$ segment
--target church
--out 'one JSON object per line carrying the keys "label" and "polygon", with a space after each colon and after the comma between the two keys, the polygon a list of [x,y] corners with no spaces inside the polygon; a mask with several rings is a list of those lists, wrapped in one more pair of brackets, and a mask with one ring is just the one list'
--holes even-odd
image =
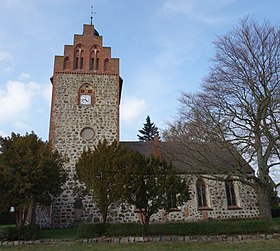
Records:
{"label": "church", "polygon": [[[73,45],[64,45],[64,54],[60,56],[55,56],[53,76],[51,77],[52,89],[49,140],[59,152],[68,157],[64,167],[68,174],[68,180],[64,186],[64,192],[55,200],[50,207],[36,207],[36,222],[43,227],[68,227],[81,222],[86,223],[101,222],[102,216],[90,196],[77,197],[74,192],[75,188],[78,184],[74,178],[75,172],[75,165],[84,148],[93,148],[101,140],[105,138],[110,142],[119,141],[119,112],[123,81],[119,72],[120,59],[111,57],[111,48],[103,46],[102,36],[98,33],[93,24],[85,24],[81,35],[75,33]],[[179,175],[188,175],[190,182],[190,193],[191,199],[183,206],[175,209],[170,213],[159,212],[151,217],[151,222],[164,222],[204,220],[213,219],[248,218],[255,218],[259,216],[257,195],[251,187],[234,181],[227,182],[204,178],[187,172],[188,167],[176,166]],[[140,222],[140,217],[135,207],[128,204],[125,209],[117,207],[112,209],[112,213],[108,217],[108,222]],[[158,149],[154,142],[119,142],[122,144],[145,155],[151,155]],[[249,173],[254,171],[248,167]]]}

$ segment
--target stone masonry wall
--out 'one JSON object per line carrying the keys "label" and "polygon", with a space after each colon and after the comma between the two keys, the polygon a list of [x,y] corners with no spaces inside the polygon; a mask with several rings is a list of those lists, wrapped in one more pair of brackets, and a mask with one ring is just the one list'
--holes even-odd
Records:
{"label": "stone masonry wall", "polygon": [[190,189],[191,194],[190,195],[192,199],[188,202],[186,204],[183,209],[184,211],[184,218],[190,220],[222,219],[237,218],[257,218],[259,215],[257,195],[253,188],[247,185],[243,184],[239,182],[234,182],[234,188],[238,207],[232,209],[228,208],[226,196],[225,183],[221,181],[209,179],[204,179],[206,186],[206,195],[207,199],[208,209],[202,210],[198,210],[196,183],[197,178],[195,176],[191,178]]}
{"label": "stone masonry wall", "polygon": [[[63,73],[54,74],[53,85],[53,98],[51,119],[52,141],[57,150],[68,158],[68,162],[64,165],[68,173],[68,180],[64,188],[64,192],[57,198],[52,207],[52,223],[46,222],[45,217],[41,217],[43,213],[38,213],[37,221],[46,226],[50,225],[53,227],[66,227],[72,225],[74,221],[74,199],[73,188],[78,184],[73,178],[75,174],[75,165],[83,149],[88,148],[92,148],[101,140],[105,138],[110,142],[118,140],[119,120],[119,87],[118,83],[119,79],[118,75],[106,75]],[[79,105],[79,88],[86,83],[90,84],[94,90],[93,96],[94,100],[92,106],[85,106]],[[86,139],[82,138],[81,133],[84,128],[92,128],[94,132],[94,137],[90,139]]]}
{"label": "stone masonry wall", "polygon": [[[238,208],[234,209],[229,209],[227,205],[225,186],[225,182],[209,179],[205,179],[207,190],[207,198],[209,209],[199,210],[197,204],[196,186],[195,185],[197,177],[190,177],[190,199],[186,204],[167,214],[163,211],[161,211],[151,217],[151,222],[179,222],[203,220],[214,219],[251,218],[257,218],[259,214],[257,203],[257,197],[253,188],[239,182],[235,182],[235,189],[237,200]],[[111,210],[111,215],[107,218],[112,222],[141,222],[140,216],[134,206],[124,205],[126,206],[118,206],[112,209]],[[85,222],[101,222],[101,214],[91,214],[91,216],[85,206],[83,220]],[[89,199],[85,205],[88,205]]]}
{"label": "stone masonry wall", "polygon": [[[151,223],[180,222],[184,222],[201,220],[218,219],[249,218],[257,218],[259,215],[257,204],[257,197],[253,189],[250,187],[241,183],[236,182],[235,186],[238,208],[234,209],[229,209],[227,205],[225,186],[224,182],[221,181],[205,180],[207,188],[207,193],[208,209],[199,210],[197,206],[197,199],[195,183],[196,181],[196,177],[192,177],[190,187],[191,199],[186,204],[167,214],[163,211],[160,211],[151,217]],[[110,213],[108,217],[108,222],[118,222],[125,223],[136,222],[141,223],[141,218],[135,207],[130,205],[117,205],[110,208]],[[82,201],[82,213],[81,222],[88,223],[102,222],[102,216],[92,201],[91,196],[86,196]],[[74,214],[73,204],[69,203],[69,208],[68,213],[66,216],[67,208],[64,216],[71,218],[73,222]],[[64,224],[64,221],[59,223]]]}

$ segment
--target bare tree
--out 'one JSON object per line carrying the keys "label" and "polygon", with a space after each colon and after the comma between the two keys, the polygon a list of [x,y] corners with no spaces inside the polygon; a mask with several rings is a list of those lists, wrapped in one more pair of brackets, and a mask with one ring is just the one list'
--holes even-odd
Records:
{"label": "bare tree", "polygon": [[[213,65],[208,76],[204,79],[201,92],[195,94],[183,93],[180,99],[181,105],[178,118],[174,123],[170,124],[169,128],[165,133],[165,140],[174,141],[173,156],[179,162],[186,163],[196,172],[214,175],[218,173],[222,174],[233,175],[236,179],[254,187],[259,197],[259,203],[260,219],[271,220],[271,213],[270,198],[272,190],[279,186],[271,179],[271,169],[280,169],[280,78],[280,29],[265,22],[261,25],[251,22],[246,18],[231,32],[224,36],[217,38],[214,42],[216,49],[216,54],[213,60]],[[216,165],[213,156],[218,159],[221,155],[225,163],[231,161],[236,168],[230,168],[226,165]],[[252,175],[245,163],[244,159],[255,169],[256,175]],[[180,151],[186,152],[193,157],[186,158],[179,154]]]}

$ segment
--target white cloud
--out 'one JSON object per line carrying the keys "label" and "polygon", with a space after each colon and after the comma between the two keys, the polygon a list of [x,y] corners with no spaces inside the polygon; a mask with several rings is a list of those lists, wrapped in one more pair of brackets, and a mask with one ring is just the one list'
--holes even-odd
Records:
{"label": "white cloud", "polygon": [[125,96],[123,102],[121,106],[121,120],[125,122],[126,123],[131,123],[138,119],[145,110],[146,109],[146,105],[145,100],[137,98],[138,97],[129,96]]}
{"label": "white cloud", "polygon": [[[26,117],[29,112],[31,112],[31,109],[37,98],[44,99],[47,103],[49,100],[49,96],[47,99],[46,85],[42,85],[34,82],[30,82],[26,83],[19,81],[8,81],[4,87],[0,87],[0,122],[11,122],[20,121]],[[20,122],[21,126],[21,128],[24,122]],[[42,105],[41,101],[38,105]]]}

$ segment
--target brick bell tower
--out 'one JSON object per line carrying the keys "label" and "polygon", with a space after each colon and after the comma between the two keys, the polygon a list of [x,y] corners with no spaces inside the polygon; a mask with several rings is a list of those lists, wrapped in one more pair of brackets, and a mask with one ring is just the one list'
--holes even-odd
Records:
{"label": "brick bell tower", "polygon": [[[75,173],[75,165],[83,149],[87,147],[92,148],[101,140],[105,138],[110,142],[115,140],[119,140],[119,107],[121,94],[122,82],[119,73],[119,58],[111,58],[111,47],[103,47],[102,38],[92,24],[88,25],[84,24],[82,35],[74,34],[74,45],[64,45],[64,56],[55,56],[53,77],[51,78],[52,86],[52,95],[50,123],[49,139],[57,150],[68,158],[65,168],[69,175],[69,179],[65,187],[63,194],[54,202],[51,215],[53,227],[65,227],[71,225],[76,221],[83,221],[82,217],[87,217],[94,214],[94,207],[89,197],[87,201],[83,199],[75,198],[73,191],[75,183],[73,178]],[[84,211],[82,210],[85,206],[93,209]]]}

